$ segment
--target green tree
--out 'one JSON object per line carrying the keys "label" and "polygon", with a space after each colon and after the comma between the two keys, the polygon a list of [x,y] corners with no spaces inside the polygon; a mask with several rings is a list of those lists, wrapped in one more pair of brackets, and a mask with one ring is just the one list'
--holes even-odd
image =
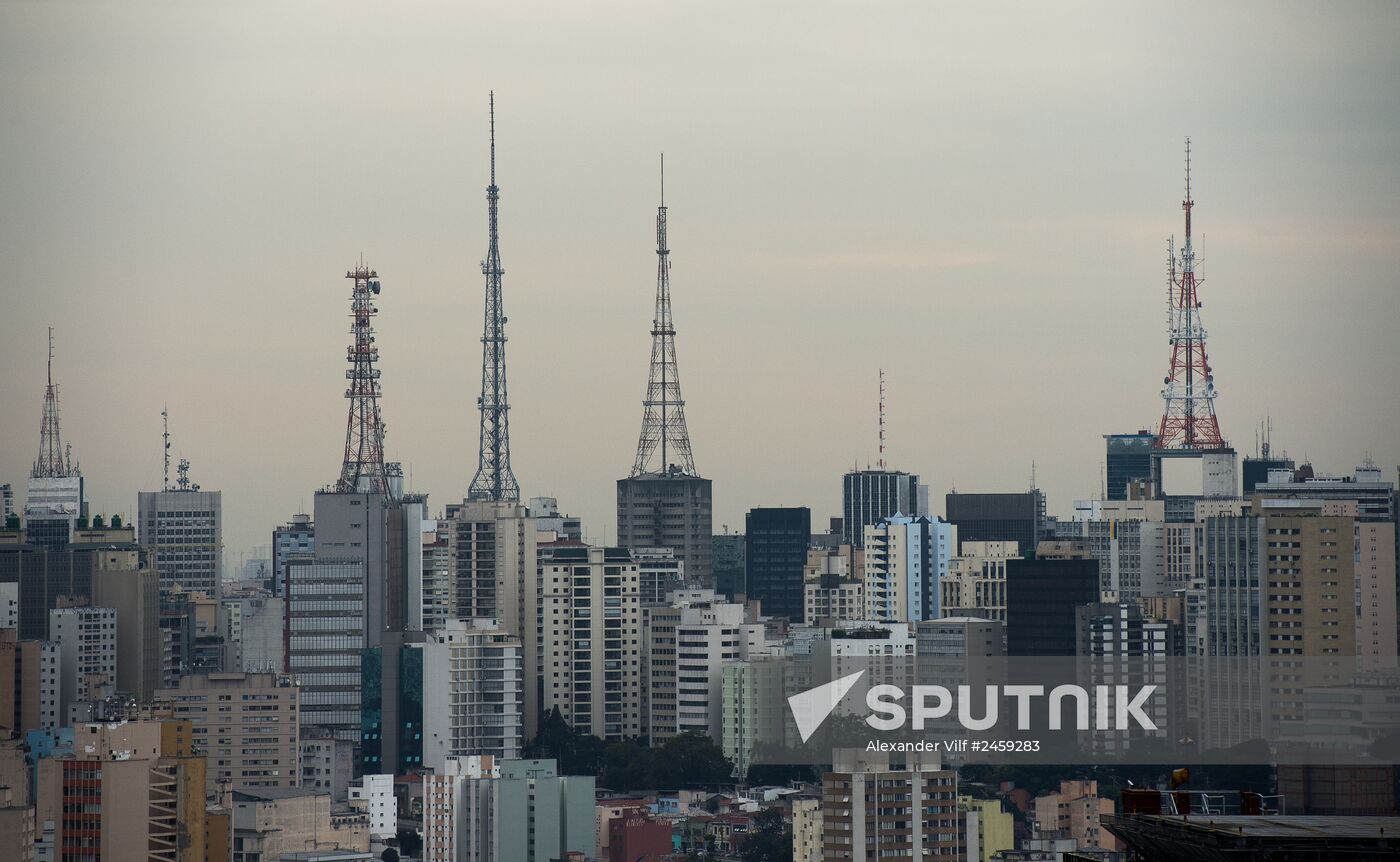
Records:
{"label": "green tree", "polygon": [[792,832],[777,808],[768,808],[761,811],[754,817],[747,837],[740,848],[740,857],[743,862],[793,862]]}
{"label": "green tree", "polygon": [[400,858],[400,854],[396,849],[389,847],[384,850],[380,858],[384,862],[399,862]]}

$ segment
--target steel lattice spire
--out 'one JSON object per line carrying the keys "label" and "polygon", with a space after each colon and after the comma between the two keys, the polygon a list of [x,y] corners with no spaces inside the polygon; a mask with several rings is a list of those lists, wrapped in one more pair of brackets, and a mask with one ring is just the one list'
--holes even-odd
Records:
{"label": "steel lattice spire", "polygon": [[1185,239],[1178,256],[1169,240],[1169,306],[1171,365],[1162,390],[1165,406],[1155,445],[1162,449],[1215,449],[1225,447],[1214,408],[1216,392],[1206,350],[1206,332],[1200,321],[1197,278],[1192,238],[1191,152],[1189,137],[1186,141],[1186,191],[1182,206],[1185,213]]}
{"label": "steel lattice spire", "polygon": [[499,251],[498,220],[499,191],[495,176],[494,98],[493,91],[490,97],[490,184],[487,189],[489,239],[487,257],[481,264],[485,280],[485,309],[482,341],[483,349],[481,395],[478,401],[480,416],[479,468],[469,488],[468,498],[474,500],[517,501],[521,493],[510,463],[506,354],[505,317],[502,299],[502,270]]}
{"label": "steel lattice spire", "polygon": [[362,265],[348,272],[345,277],[353,280],[351,299],[352,340],[347,355],[350,366],[345,375],[349,381],[345,396],[350,402],[342,471],[335,491],[390,494],[384,459],[385,427],[380,414],[379,399],[381,392],[379,381],[380,372],[375,366],[378,356],[372,321],[378,310],[372,302],[381,289],[377,272]]}
{"label": "steel lattice spire", "polygon": [[58,389],[52,378],[52,367],[54,348],[53,327],[48,328],[48,355],[47,378],[42,414],[39,455],[33,466],[31,478],[59,478],[79,475],[71,460],[71,455],[62,444],[59,420]]}
{"label": "steel lattice spire", "polygon": [[[661,163],[661,199],[657,214],[657,245],[658,267],[655,316],[653,320],[651,357],[643,420],[636,458],[631,475],[636,476],[649,473],[697,476],[684,414],[684,401],[681,396],[675,347],[675,331],[672,316],[669,276],[669,251],[667,243],[667,208],[664,202],[664,154]],[[659,451],[659,460],[654,470],[650,468],[651,456]]]}

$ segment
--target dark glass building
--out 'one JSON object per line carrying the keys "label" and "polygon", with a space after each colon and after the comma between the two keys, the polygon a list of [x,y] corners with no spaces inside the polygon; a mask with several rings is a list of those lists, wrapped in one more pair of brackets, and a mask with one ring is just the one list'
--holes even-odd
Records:
{"label": "dark glass building", "polygon": [[380,646],[363,650],[361,662],[361,774],[406,774],[423,769],[424,692],[424,656],[422,646],[425,636],[423,632],[386,632]]}
{"label": "dark glass building", "polygon": [[882,520],[897,514],[913,517],[928,516],[927,486],[919,485],[919,475],[887,470],[852,471],[844,475],[842,489],[843,510],[842,527],[844,542],[856,548],[863,548],[864,527],[877,524]]}
{"label": "dark glass building", "polygon": [[1045,504],[1042,492],[1037,489],[1019,493],[949,493],[946,497],[947,520],[957,527],[957,542],[1017,541],[1022,556],[1033,555],[1037,545],[1044,538]]}
{"label": "dark glass building", "polygon": [[1130,482],[1137,480],[1155,481],[1153,467],[1152,448],[1157,436],[1148,431],[1144,430],[1133,434],[1116,434],[1104,435],[1106,446],[1106,466],[1105,493],[1106,499],[1119,501],[1127,499],[1127,488]]}
{"label": "dark glass building", "polygon": [[1268,482],[1268,475],[1270,470],[1279,469],[1295,470],[1295,465],[1292,459],[1271,457],[1267,456],[1261,457],[1246,457],[1243,462],[1242,476],[1243,486],[1243,496],[1248,497],[1254,493],[1257,486]]}
{"label": "dark glass building", "polygon": [[1008,561],[1006,574],[1007,632],[1007,654],[1013,656],[1075,656],[1079,645],[1077,611],[1080,606],[1098,603],[1100,599],[1098,560],[1091,558],[1090,559],[1013,559]]}
{"label": "dark glass building", "polygon": [[713,561],[714,587],[716,593],[728,597],[731,601],[737,595],[745,592],[745,536],[737,534],[723,534],[713,536]]}
{"label": "dark glass building", "polygon": [[745,547],[746,598],[760,600],[763,614],[785,617],[795,623],[804,622],[804,582],[803,575],[811,529],[810,510],[805,507],[790,508],[754,508],[746,514]]}

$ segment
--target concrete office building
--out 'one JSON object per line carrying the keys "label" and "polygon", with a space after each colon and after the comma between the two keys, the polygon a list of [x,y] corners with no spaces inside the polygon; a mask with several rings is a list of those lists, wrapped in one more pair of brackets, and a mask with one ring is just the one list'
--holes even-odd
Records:
{"label": "concrete office building", "polygon": [[687,576],[700,586],[713,585],[712,481],[667,467],[663,473],[644,473],[617,481],[617,543],[623,548],[671,548],[684,565]]}
{"label": "concrete office building", "polygon": [[960,849],[956,770],[943,770],[936,756],[911,753],[904,764],[891,763],[889,754],[837,748],[831,772],[822,775],[822,859],[846,862],[878,862],[882,860],[959,859]]}
{"label": "concrete office building", "polygon": [[880,469],[876,470],[855,470],[844,475],[842,483],[842,542],[855,548],[864,548],[865,528],[893,516],[920,517],[929,515],[928,486],[919,484],[919,475]]}
{"label": "concrete office building", "polygon": [[811,530],[810,511],[807,507],[788,508],[754,508],[747,513],[745,535],[746,599],[760,601],[763,615],[784,617],[795,623],[804,622],[804,571]]}
{"label": "concrete office building", "polygon": [[554,548],[551,558],[540,561],[541,657],[542,710],[558,708],[565,721],[575,730],[613,741],[641,734],[640,705],[642,697],[641,666],[642,645],[638,566],[625,548],[577,547]]}
{"label": "concrete office building", "polygon": [[1014,542],[958,542],[962,553],[949,561],[947,575],[940,582],[941,600],[940,609],[947,616],[973,616],[1006,622],[1006,569],[1008,560],[1020,557],[1019,546]]}
{"label": "concrete office building", "polygon": [[327,853],[332,850],[366,852],[370,849],[369,818],[366,813],[334,807],[327,792],[306,788],[246,788],[231,791],[233,862],[265,862],[271,860],[296,859],[293,855],[317,850]]}
{"label": "concrete office building", "polygon": [[514,759],[520,756],[523,743],[523,709],[524,681],[523,648],[519,638],[500,628],[494,619],[469,621],[453,620],[437,632],[430,633],[422,646],[423,737],[422,766],[440,770],[448,757],[487,753],[501,760]]}
{"label": "concrete office building", "polygon": [[0,739],[10,732],[21,737],[31,730],[54,730],[66,723],[60,720],[61,679],[58,643],[51,641],[21,641],[15,628],[2,628],[0,632]]}
{"label": "concrete office building", "polygon": [[789,661],[781,656],[753,656],[749,660],[730,663],[723,668],[721,677],[722,691],[720,700],[721,730],[719,741],[725,756],[735,764],[737,777],[744,778],[753,762],[755,747],[765,743],[782,744],[787,720],[786,695]]}
{"label": "concrete office building", "polygon": [[67,722],[71,707],[75,704],[103,699],[116,692],[116,651],[117,647],[116,612],[113,608],[78,607],[53,610],[50,616],[50,639],[58,645],[60,681],[59,717],[61,721]]}
{"label": "concrete office building", "polygon": [[948,575],[949,559],[956,554],[952,526],[940,518],[892,516],[864,529],[863,581],[864,585],[865,619],[887,622],[915,622],[940,616],[941,580]]}
{"label": "concrete office building", "polygon": [[804,585],[804,619],[811,625],[828,626],[838,624],[845,621],[858,620],[866,615],[864,580],[846,578],[833,574],[825,574],[806,581]]}
{"label": "concrete office building", "polygon": [[644,608],[665,605],[667,595],[686,586],[686,576],[683,560],[679,559],[671,548],[631,548],[632,558],[638,564],[641,603]]}
{"label": "concrete office building", "polygon": [[1000,621],[973,617],[944,617],[936,619],[921,621],[915,626],[916,653],[919,658],[975,658],[998,657],[1005,655],[1005,624]]}
{"label": "concrete office building", "polygon": [[272,574],[273,584],[267,588],[277,597],[285,596],[286,572],[287,563],[293,559],[313,559],[315,555],[315,531],[310,514],[300,513],[293,516],[290,522],[274,529],[272,540]]}
{"label": "concrete office building", "polygon": [[555,540],[582,542],[583,538],[581,518],[560,513],[557,498],[544,496],[530,498],[527,508],[528,515],[535,520],[538,533],[552,533]]}
{"label": "concrete office building", "polygon": [[222,504],[220,491],[202,491],[195,485],[138,494],[138,536],[140,544],[147,553],[150,567],[159,573],[161,591],[180,589],[189,592],[197,591],[217,599],[221,587],[222,559]]}
{"label": "concrete office building", "polygon": [[219,782],[228,782],[235,788],[297,787],[299,783],[299,690],[288,677],[270,673],[221,673],[183,676],[178,687],[158,690],[154,696],[157,703],[168,705],[174,717],[191,721],[193,744],[208,756],[207,789],[212,793]]}
{"label": "concrete office building", "polygon": [[89,513],[84,488],[84,480],[78,468],[70,464],[59,472],[49,475],[31,475],[28,482],[23,524],[30,543],[36,547],[58,550],[73,541],[75,534],[88,519]]}
{"label": "concrete office building", "polygon": [[312,736],[301,734],[299,744],[300,777],[297,786],[308,789],[325,791],[329,793],[332,802],[345,802],[348,797],[348,790],[354,770],[354,742],[325,735]]}
{"label": "concrete office building", "polygon": [[285,632],[286,602],[282,596],[275,596],[263,590],[232,595],[226,593],[220,604],[221,621],[220,629],[225,639],[226,654],[224,667],[231,671],[249,673],[282,672],[286,665],[284,636]]}
{"label": "concrete office building", "polygon": [[149,702],[162,679],[159,576],[153,569],[109,568],[98,572],[92,582],[92,601],[96,606],[112,608],[115,612],[116,690],[130,695],[143,702]]}

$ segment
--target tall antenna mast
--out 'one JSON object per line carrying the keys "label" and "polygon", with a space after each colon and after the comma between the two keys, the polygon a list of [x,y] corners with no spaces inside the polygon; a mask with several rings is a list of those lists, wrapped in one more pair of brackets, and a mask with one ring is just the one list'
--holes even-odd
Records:
{"label": "tall antenna mast", "polygon": [[1169,268],[1171,365],[1162,390],[1165,406],[1155,444],[1160,449],[1207,450],[1224,448],[1226,444],[1221,434],[1214,408],[1216,392],[1206,350],[1206,332],[1200,321],[1196,264],[1192,241],[1191,149],[1188,137],[1186,143],[1185,195],[1182,205],[1185,215],[1185,238],[1178,257],[1173,255]]}
{"label": "tall antenna mast", "polygon": [[54,350],[54,328],[49,326],[46,384],[42,415],[39,453],[31,472],[32,478],[59,478],[80,475],[72,465],[71,451],[64,447],[61,437],[58,403],[58,386],[53,382],[52,369]]}
{"label": "tall antenna mast", "polygon": [[516,501],[520,496],[519,487],[510,465],[507,379],[506,374],[506,338],[504,328],[507,319],[503,310],[502,280],[503,272],[500,259],[498,225],[499,190],[495,172],[494,96],[494,90],[489,96],[490,125],[490,184],[487,188],[488,216],[488,252],[480,267],[485,278],[485,298],[481,392],[478,402],[480,414],[479,467],[467,494],[471,500]]}
{"label": "tall antenna mast", "polygon": [[878,451],[877,468],[883,471],[885,464],[884,460],[885,440],[885,377],[883,369],[879,369],[879,396]]}
{"label": "tall antenna mast", "polygon": [[171,489],[169,477],[170,469],[170,436],[168,428],[168,405],[162,409],[161,415],[163,423],[163,482],[162,489],[167,491]]}
{"label": "tall antenna mast", "polygon": [[[352,341],[348,349],[349,369],[345,372],[349,383],[344,396],[350,401],[342,470],[334,490],[343,493],[367,493],[390,494],[384,459],[385,427],[380,414],[379,399],[381,392],[379,380],[380,372],[375,366],[378,356],[372,321],[378,312],[372,298],[380,293],[381,287],[377,272],[365,266],[362,260],[360,265],[345,274],[353,283],[351,298]],[[185,481],[188,464],[181,461],[181,482]]]}
{"label": "tall antenna mast", "polygon": [[[669,253],[667,231],[667,208],[664,202],[664,153],[661,159],[661,201],[657,211],[656,228],[658,262],[656,304],[652,332],[652,348],[642,427],[632,476],[646,474],[698,476],[694,463],[684,412],[684,403],[680,389],[669,281]],[[654,469],[651,464],[653,453],[659,452],[660,458]]]}

